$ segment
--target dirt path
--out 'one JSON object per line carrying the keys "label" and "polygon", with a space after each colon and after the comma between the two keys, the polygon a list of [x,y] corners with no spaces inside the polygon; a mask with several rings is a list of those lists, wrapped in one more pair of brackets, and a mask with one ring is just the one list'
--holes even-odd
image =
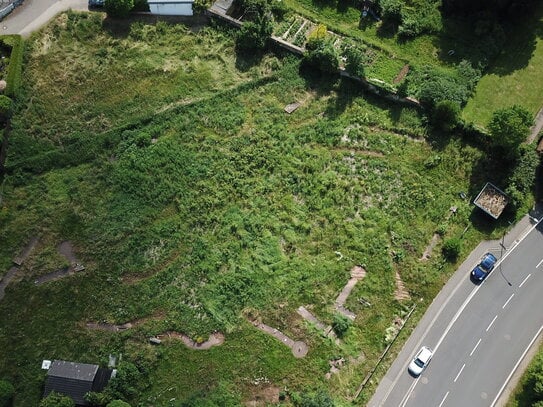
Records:
{"label": "dirt path", "polygon": [[162,334],[155,336],[161,340],[171,338],[180,340],[188,347],[195,350],[206,350],[212,347],[222,345],[224,342],[225,338],[223,334],[218,332],[212,333],[207,341],[202,342],[198,343],[193,340],[186,335],[178,332],[173,331],[169,331]]}
{"label": "dirt path", "polygon": [[11,267],[3,277],[0,277],[0,300],[4,299],[5,293],[5,289],[10,282],[15,278],[20,267],[28,257],[39,241],[39,238],[34,236],[30,240],[28,244],[24,247],[20,255],[14,258],[12,262],[16,264]]}
{"label": "dirt path", "polygon": [[334,303],[335,309],[350,319],[354,320],[356,316],[355,314],[344,307],[346,301],[352,290],[359,280],[363,279],[366,275],[366,271],[362,266],[357,265],[351,269],[351,277],[338,296]]}
{"label": "dirt path", "polygon": [[317,329],[323,332],[324,336],[337,340],[337,337],[331,326],[326,325],[319,320],[308,310],[304,306],[300,306],[297,310],[297,313],[301,316],[307,321],[315,325]]}
{"label": "dirt path", "polygon": [[36,285],[40,285],[46,283],[60,279],[73,274],[78,271],[82,271],[86,268],[83,265],[79,264],[73,250],[73,245],[68,241],[64,241],[60,243],[57,249],[59,254],[66,258],[70,264],[70,265],[38,277],[34,282]]}
{"label": "dirt path", "polygon": [[17,266],[21,266],[28,257],[37,244],[39,240],[39,238],[35,236],[31,238],[29,242],[22,251],[20,255],[14,258],[13,261]]}
{"label": "dirt path", "polygon": [[395,280],[396,288],[394,295],[395,299],[399,301],[410,299],[410,296],[408,292],[405,288],[404,284],[398,271],[396,270],[395,276]]}
{"label": "dirt path", "polygon": [[432,236],[432,238],[430,242],[426,248],[422,256],[419,260],[424,261],[428,260],[431,256],[433,250],[436,246],[440,239],[440,235],[436,233]]}
{"label": "dirt path", "polygon": [[[173,331],[168,331],[157,335],[154,337],[160,340],[169,339],[175,339],[180,340],[188,347],[195,350],[206,350],[212,347],[222,345],[225,339],[223,333],[215,332],[210,335],[208,340],[201,342],[197,342],[193,340],[185,334]],[[149,320],[151,318],[144,318],[123,324],[97,323],[90,322],[85,324],[87,329],[97,330],[111,332],[120,332],[137,326]]]}
{"label": "dirt path", "polygon": [[4,299],[5,293],[5,289],[9,283],[15,276],[18,270],[18,266],[12,266],[8,271],[1,279],[0,282],[0,300]]}
{"label": "dirt path", "polygon": [[305,357],[308,351],[307,345],[303,342],[299,341],[295,341],[290,338],[277,329],[256,321],[251,321],[252,324],[260,330],[273,336],[285,345],[291,348],[293,355],[297,358],[301,358]]}

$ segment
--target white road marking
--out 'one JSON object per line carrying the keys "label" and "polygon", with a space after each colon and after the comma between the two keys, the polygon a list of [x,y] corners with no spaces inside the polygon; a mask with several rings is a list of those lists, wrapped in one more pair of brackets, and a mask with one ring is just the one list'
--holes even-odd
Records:
{"label": "white road marking", "polygon": [[543,264],[543,258],[538,264],[536,267],[537,268],[539,268],[540,265]]}
{"label": "white road marking", "polygon": [[465,364],[463,364],[460,370],[454,380],[455,383],[461,374],[465,366]]}
{"label": "white road marking", "polygon": [[520,289],[529,278],[531,276],[531,272],[530,274],[526,276],[526,277],[519,286]]}
{"label": "white road marking", "polygon": [[444,403],[449,393],[449,391],[448,391],[443,398],[440,404],[439,403],[439,407],[443,407],[442,406]]}
{"label": "white road marking", "polygon": [[514,296],[515,295],[514,292],[504,304],[502,307],[503,310]]}
{"label": "white road marking", "polygon": [[469,356],[471,357],[479,345],[481,341],[481,338],[480,338],[475,346],[472,350]]}
{"label": "white road marking", "polygon": [[497,318],[498,316],[496,315],[490,323],[486,329],[486,331],[487,333]]}
{"label": "white road marking", "polygon": [[[473,297],[488,279],[484,279],[482,283],[476,286],[476,287],[464,302],[453,318],[449,323],[445,331],[440,338],[437,344],[434,348],[434,355],[447,334]],[[420,348],[423,341],[435,322],[441,314],[443,310],[460,287],[462,284],[458,284],[451,293],[441,305],[438,311],[434,316],[422,335],[415,348]],[[495,265],[497,267],[512,253],[519,243],[523,241],[543,220],[543,218],[534,225],[519,239],[515,243],[504,255],[503,257],[499,259]],[[396,385],[403,372],[404,371],[400,370],[393,381],[384,397],[380,402],[382,404],[386,401]],[[407,398],[410,395],[418,381],[417,379],[410,388]],[[400,407],[404,406],[407,400],[404,398]]]}
{"label": "white road marking", "polygon": [[494,407],[496,403],[500,397],[503,391],[509,382],[512,376],[515,372],[519,365],[522,361],[528,352],[543,330],[543,325],[542,325],[529,344],[513,368],[502,386],[498,392],[490,407]]}
{"label": "white road marking", "polygon": [[420,378],[420,375],[412,384],[408,390],[408,391],[402,400],[400,404],[400,407],[404,407],[406,404],[409,398]]}

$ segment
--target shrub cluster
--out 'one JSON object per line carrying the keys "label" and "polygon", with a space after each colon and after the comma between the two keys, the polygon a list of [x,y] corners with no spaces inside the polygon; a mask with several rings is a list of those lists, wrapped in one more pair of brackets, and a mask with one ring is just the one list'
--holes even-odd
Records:
{"label": "shrub cluster", "polygon": [[306,45],[307,52],[304,55],[303,61],[306,66],[310,66],[316,68],[323,73],[336,73],[339,66],[339,54],[332,42],[325,38],[323,39],[317,39],[309,40]]}
{"label": "shrub cluster", "polygon": [[381,11],[381,15],[384,21],[398,26],[398,36],[406,38],[411,38],[422,34],[435,33],[440,31],[442,27],[441,16],[439,9],[441,2],[436,0],[420,0],[408,3],[402,0],[379,0],[379,6]]}
{"label": "shrub cluster", "polygon": [[454,72],[440,70],[431,66],[425,66],[420,69],[413,69],[409,74],[399,90],[400,94],[415,96],[428,108],[433,109],[439,102],[448,101],[457,104],[459,107],[465,104],[472,93],[481,75],[480,69],[474,67],[467,61],[463,61],[458,64]]}

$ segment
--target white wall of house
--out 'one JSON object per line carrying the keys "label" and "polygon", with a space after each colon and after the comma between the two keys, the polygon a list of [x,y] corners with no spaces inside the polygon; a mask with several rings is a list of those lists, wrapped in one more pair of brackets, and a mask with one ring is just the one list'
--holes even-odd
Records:
{"label": "white wall of house", "polygon": [[193,16],[193,11],[192,6],[193,2],[189,0],[177,0],[173,1],[163,0],[148,0],[149,7],[152,14],[163,15],[172,15]]}

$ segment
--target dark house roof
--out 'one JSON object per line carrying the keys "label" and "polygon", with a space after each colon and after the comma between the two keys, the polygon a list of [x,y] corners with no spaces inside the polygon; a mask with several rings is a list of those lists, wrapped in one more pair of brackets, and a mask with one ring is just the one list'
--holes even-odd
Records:
{"label": "dark house roof", "polygon": [[44,391],[44,398],[53,391],[62,394],[70,396],[78,406],[85,406],[89,405],[84,399],[86,392],[99,392],[103,390],[107,384],[112,374],[112,370],[100,368],[96,365],[55,360],[48,371]]}

